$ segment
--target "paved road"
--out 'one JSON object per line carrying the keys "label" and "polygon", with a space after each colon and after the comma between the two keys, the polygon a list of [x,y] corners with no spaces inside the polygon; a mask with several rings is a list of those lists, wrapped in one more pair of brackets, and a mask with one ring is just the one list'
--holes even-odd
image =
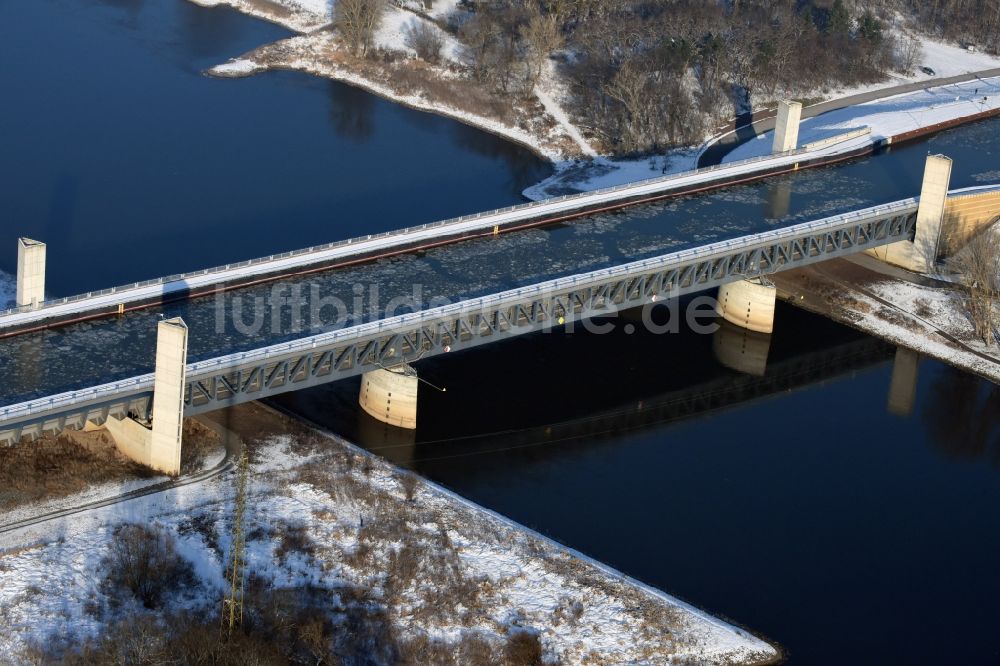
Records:
{"label": "paved road", "polygon": [[[1000,67],[948,77],[942,77],[870,91],[823,102],[804,108],[802,112],[803,119],[817,116],[832,111],[905,93],[983,78],[1000,76]],[[698,158],[698,168],[720,164],[726,155],[740,145],[755,138],[762,133],[774,129],[776,119],[772,116],[742,126],[723,135],[706,149]]]}

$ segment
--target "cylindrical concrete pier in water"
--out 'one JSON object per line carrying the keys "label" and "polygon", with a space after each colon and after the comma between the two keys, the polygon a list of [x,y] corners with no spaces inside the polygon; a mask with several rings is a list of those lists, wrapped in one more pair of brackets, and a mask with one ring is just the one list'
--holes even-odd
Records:
{"label": "cylindrical concrete pier in water", "polygon": [[731,323],[749,330],[764,333],[772,333],[776,298],[776,290],[774,285],[757,279],[739,281],[723,285],[719,288],[718,301],[716,309],[718,314]]}
{"label": "cylindrical concrete pier in water", "polygon": [[385,423],[402,428],[416,429],[417,409],[418,377],[414,368],[405,364],[391,368],[374,370],[363,374],[359,398],[360,406],[371,416]]}

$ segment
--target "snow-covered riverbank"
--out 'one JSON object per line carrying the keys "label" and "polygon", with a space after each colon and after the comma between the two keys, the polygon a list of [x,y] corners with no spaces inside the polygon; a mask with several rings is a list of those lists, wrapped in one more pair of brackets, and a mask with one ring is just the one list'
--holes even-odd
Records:
{"label": "snow-covered riverbank", "polygon": [[[624,576],[345,443],[310,430],[259,405],[245,405],[230,414],[229,423],[249,441],[253,464],[247,530],[248,570],[272,590],[309,588],[330,598],[331,620],[344,616],[332,610],[348,604],[345,590],[366,590],[365,602],[382,608],[397,641],[431,640],[441,645],[457,645],[467,636],[497,644],[516,631],[537,634],[547,659],[567,664],[688,663],[756,664],[774,662],[780,654],[774,647],[742,630]],[[191,564],[198,580],[182,594],[174,595],[162,612],[214,613],[223,588],[222,568],[230,547],[228,516],[232,513],[233,479],[226,476],[0,535],[0,617],[8,630],[0,637],[0,660],[17,662],[20,649],[32,642],[74,641],[99,634],[126,613],[146,613],[140,607],[109,608],[101,582],[102,562],[117,526],[130,521],[159,526],[176,541],[178,553]],[[405,566],[405,555],[419,560],[415,570]]]}
{"label": "snow-covered riverbank", "polygon": [[[219,76],[246,76],[272,69],[292,69],[349,83],[410,107],[447,116],[524,145],[554,163],[556,174],[524,192],[526,197],[535,200],[572,192],[589,191],[695,168],[701,147],[696,146],[632,160],[611,160],[601,156],[565,109],[569,94],[550,62],[532,97],[516,101],[509,110],[494,103],[493,94],[462,75],[461,44],[440,26],[459,8],[456,0],[437,0],[429,11],[419,2],[390,3],[376,38],[376,46],[393,58],[355,59],[344,51],[330,25],[335,0],[191,0],[203,5],[227,5],[306,34],[263,47],[212,68],[209,73]],[[813,100],[838,98],[944,76],[960,75],[1000,66],[1000,59],[926,38],[921,38],[922,54],[919,67],[909,74],[895,73],[879,83],[855,87],[783,92],[789,96]],[[408,27],[419,24],[438,33],[444,45],[442,62],[434,66],[417,60],[404,39]],[[922,102],[935,108],[912,122],[932,124],[942,115],[942,100],[949,92],[944,88]],[[898,118],[914,112],[901,103],[893,120],[890,111],[879,112],[878,126],[907,125]],[[744,146],[728,158],[732,161],[762,153],[764,140]],[[815,134],[825,134],[850,121],[845,117],[815,125]],[[812,130],[805,126],[802,142],[807,142]],[[862,112],[872,114],[872,106]]]}

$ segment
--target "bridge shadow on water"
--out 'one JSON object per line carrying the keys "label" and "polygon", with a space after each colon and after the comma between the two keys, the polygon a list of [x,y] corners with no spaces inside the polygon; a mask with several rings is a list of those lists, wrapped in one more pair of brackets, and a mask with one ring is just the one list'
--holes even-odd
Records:
{"label": "bridge shadow on water", "polygon": [[[583,447],[612,446],[623,434],[660,429],[679,422],[708,417],[718,411],[778,395],[856,371],[893,361],[894,346],[789,307],[781,306],[779,332],[773,336],[751,333],[725,322],[714,334],[699,334],[684,326],[676,333],[656,334],[642,325],[640,311],[629,311],[610,321],[614,329],[604,334],[563,330],[539,333],[455,354],[430,358],[416,365],[422,378],[446,391],[421,383],[417,430],[411,431],[383,425],[357,407],[360,378],[347,380],[273,398],[282,407],[298,413],[395,462],[430,474],[439,465],[457,466],[474,475],[482,455],[515,456],[521,464],[571,454]],[[807,325],[809,335],[797,334]]]}

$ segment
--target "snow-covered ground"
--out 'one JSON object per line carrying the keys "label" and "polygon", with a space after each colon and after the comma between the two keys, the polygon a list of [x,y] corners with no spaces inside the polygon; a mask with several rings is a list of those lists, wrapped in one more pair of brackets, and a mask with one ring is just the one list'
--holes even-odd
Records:
{"label": "snow-covered ground", "polygon": [[419,24],[423,24],[436,32],[443,42],[442,56],[446,61],[458,62],[460,55],[461,44],[457,39],[433,23],[428,21],[412,12],[406,11],[391,4],[386,10],[381,24],[375,37],[376,43],[379,47],[389,50],[401,51],[412,57],[416,56],[415,51],[406,45],[407,32],[410,28]]}
{"label": "snow-covered ground", "polygon": [[[973,325],[963,305],[962,296],[957,290],[928,287],[897,279],[888,279],[868,287],[867,291],[890,303],[911,317],[906,326],[877,300],[866,296],[860,296],[868,300],[870,307],[866,312],[857,312],[858,319],[854,323],[859,329],[959,367],[968,369],[1000,384],[1000,352],[995,345],[988,347],[972,334]],[[962,342],[959,346],[945,339],[936,331],[941,331]],[[988,360],[981,355],[991,356],[994,360]]]}
{"label": "snow-covered ground", "polygon": [[[791,294],[804,294],[805,301],[795,301],[805,307],[844,322],[872,335],[983,376],[1000,384],[1000,349],[996,344],[988,346],[976,336],[960,291],[939,280],[935,286],[915,283],[906,271],[888,266],[868,255],[856,255],[846,260],[838,260],[775,276],[775,281]],[[849,267],[853,264],[862,267],[861,273]]]}
{"label": "snow-covered ground", "polygon": [[[777,658],[776,649],[748,633],[622,575],[343,443],[314,440],[309,450],[293,435],[272,437],[255,451],[250,493],[248,569],[274,589],[311,585],[333,599],[349,585],[369,590],[372,599],[384,604],[402,637],[422,634],[451,643],[468,631],[500,641],[514,626],[537,632],[546,653],[567,663],[759,663]],[[17,662],[19,650],[30,642],[96,636],[114,619],[101,584],[101,562],[116,526],[128,522],[159,525],[176,539],[178,552],[192,564],[198,580],[195,588],[171,599],[171,610],[215,608],[223,587],[222,566],[228,551],[233,479],[227,477],[182,487],[0,535],[0,662]],[[443,564],[467,586],[457,593],[444,580],[399,572],[392,563],[405,548],[420,553],[422,572]],[[289,551],[281,545],[289,529],[305,535],[309,548]],[[138,611],[128,606],[118,613]]]}
{"label": "snow-covered ground", "polygon": [[560,195],[597,190],[690,171],[696,169],[700,149],[696,147],[676,149],[664,154],[650,156],[639,159],[626,159],[622,160],[602,158],[591,160],[577,160],[558,164],[556,173],[542,181],[525,189],[522,194],[529,200],[538,201]]}
{"label": "snow-covered ground", "polygon": [[[491,132],[528,147],[538,154],[556,163],[565,159],[566,147],[576,142],[553,117],[527,119],[534,122],[512,124],[496,118],[469,111],[428,96],[422,89],[415,92],[400,92],[387,72],[358,72],[350,61],[338,56],[340,42],[336,34],[328,31],[321,31],[280,41],[275,48],[266,46],[210,69],[208,73],[219,76],[243,76],[274,67],[297,70],[345,82],[410,107],[450,117]],[[388,15],[396,17],[379,32],[378,39],[387,42],[402,33],[408,23],[425,20],[398,9]],[[443,80],[455,78],[445,65],[433,68],[434,74]],[[458,48],[457,42],[450,38],[445,43],[445,54]],[[368,67],[375,68],[381,67],[377,62],[369,62]],[[395,50],[408,51],[404,46]]]}
{"label": "snow-covered ground", "polygon": [[203,7],[228,6],[249,15],[282,25],[296,32],[307,33],[329,24],[332,19],[334,0],[188,0]]}
{"label": "snow-covered ground", "polygon": [[[799,133],[799,146],[829,138],[857,129],[871,127],[871,134],[846,141],[835,146],[835,152],[848,151],[887,138],[940,123],[974,115],[982,112],[1000,109],[1000,77],[996,77],[936,87],[886,98],[833,111],[801,121]],[[738,147],[726,156],[723,162],[733,162],[770,154],[774,132],[767,132]]]}

